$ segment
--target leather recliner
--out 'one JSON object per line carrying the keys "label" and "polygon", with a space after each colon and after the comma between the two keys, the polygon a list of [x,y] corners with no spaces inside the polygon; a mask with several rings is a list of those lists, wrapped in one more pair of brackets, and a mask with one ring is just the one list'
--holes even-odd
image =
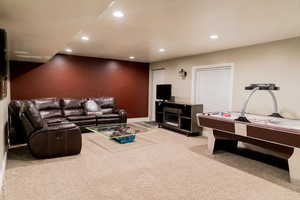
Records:
{"label": "leather recliner", "polygon": [[63,121],[61,122],[48,124],[46,120],[42,118],[41,112],[40,112],[35,104],[31,102],[25,102],[20,115],[20,119],[27,135],[27,139],[29,148],[33,156],[39,158],[48,158],[64,156],[78,154],[81,152],[82,143],[81,132],[78,126],[74,124],[67,121]]}
{"label": "leather recliner", "polygon": [[[65,138],[74,138],[69,135],[73,132],[77,133],[79,129],[83,130],[87,126],[94,126],[99,124],[112,123],[127,123],[127,114],[125,110],[117,109],[115,99],[112,97],[99,97],[97,98],[77,98],[79,99],[71,98],[46,98],[27,100],[15,100],[11,102],[9,106],[10,116],[10,144],[17,144],[28,143],[32,153],[37,157],[55,157],[61,155],[73,154],[73,153],[77,152],[73,150],[69,152],[59,153],[55,153],[55,149],[59,149],[58,141],[51,139],[45,139],[52,134],[57,133],[57,139],[61,138],[61,146],[64,142]],[[101,114],[93,115],[87,115],[84,109],[84,103],[88,100],[92,100],[96,102],[101,110]],[[31,108],[31,111],[36,110],[40,115],[35,114],[36,117],[29,118],[30,115],[25,113],[25,108],[27,109]],[[54,144],[48,147],[48,154],[40,145],[47,141]],[[74,142],[71,143],[78,147],[79,141],[78,136],[73,137],[78,139]],[[39,120],[43,122],[43,126],[31,126],[39,124]],[[28,110],[27,113],[31,113]],[[52,151],[51,148],[55,148]]]}

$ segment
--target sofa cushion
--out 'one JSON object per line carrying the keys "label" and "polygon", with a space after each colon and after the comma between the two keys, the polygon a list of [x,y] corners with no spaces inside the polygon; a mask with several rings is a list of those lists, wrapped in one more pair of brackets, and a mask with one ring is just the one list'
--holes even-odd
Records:
{"label": "sofa cushion", "polygon": [[44,110],[40,111],[40,113],[43,119],[54,118],[64,117],[63,116],[62,112],[59,108],[58,110]]}
{"label": "sofa cushion", "polygon": [[103,112],[101,111],[97,111],[99,112],[87,112],[86,115],[90,115],[99,116],[103,114]]}
{"label": "sofa cushion", "polygon": [[63,112],[64,116],[68,117],[71,116],[78,116],[83,115],[85,114],[83,109],[81,108],[77,109],[64,109]]}
{"label": "sofa cushion", "polygon": [[64,119],[66,118],[48,118],[50,119],[45,119],[47,123],[47,124],[60,123],[66,120]]}
{"label": "sofa cushion", "polygon": [[111,108],[104,108],[106,109],[101,109],[101,110],[103,114],[103,115],[108,114],[112,114],[113,113],[113,109]]}
{"label": "sofa cushion", "polygon": [[81,116],[73,116],[67,117],[68,120],[73,121],[85,120],[96,119],[96,116],[90,115],[83,115]]}
{"label": "sofa cushion", "polygon": [[77,126],[73,123],[67,122],[69,123],[61,123],[53,125],[51,125],[46,129],[49,131],[61,130],[66,129],[70,129],[77,128]]}
{"label": "sofa cushion", "polygon": [[25,108],[24,107],[24,112],[26,116],[30,122],[33,128],[36,130],[40,129],[44,127],[44,122],[40,114],[40,113],[34,104],[27,104]]}
{"label": "sofa cushion", "polygon": [[62,107],[65,109],[76,109],[81,108],[84,106],[82,105],[84,102],[84,100],[82,99],[66,98],[62,98],[64,99],[61,99]]}
{"label": "sofa cushion", "polygon": [[36,99],[32,100],[32,101],[36,106],[38,110],[55,109],[60,109],[61,107],[60,108],[60,103],[59,99],[55,98],[43,98],[41,99]]}

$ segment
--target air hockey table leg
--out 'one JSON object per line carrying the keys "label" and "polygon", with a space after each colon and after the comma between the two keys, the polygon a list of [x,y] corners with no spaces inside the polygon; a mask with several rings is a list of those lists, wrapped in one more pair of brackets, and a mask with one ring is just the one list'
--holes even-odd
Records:
{"label": "air hockey table leg", "polygon": [[294,151],[292,155],[288,160],[289,170],[291,184],[292,183],[300,186],[300,149],[298,148],[294,148]]}
{"label": "air hockey table leg", "polygon": [[208,139],[208,149],[210,154],[213,154],[214,152],[215,147],[216,139],[213,132],[213,129],[209,129],[208,132],[209,132]]}

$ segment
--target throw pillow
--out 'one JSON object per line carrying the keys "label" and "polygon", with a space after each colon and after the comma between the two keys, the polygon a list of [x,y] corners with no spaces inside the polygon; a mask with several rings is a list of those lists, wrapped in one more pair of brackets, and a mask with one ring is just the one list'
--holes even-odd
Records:
{"label": "throw pillow", "polygon": [[84,110],[87,116],[88,115],[101,115],[102,113],[101,109],[98,104],[94,101],[93,100],[89,100],[85,102],[84,106]]}

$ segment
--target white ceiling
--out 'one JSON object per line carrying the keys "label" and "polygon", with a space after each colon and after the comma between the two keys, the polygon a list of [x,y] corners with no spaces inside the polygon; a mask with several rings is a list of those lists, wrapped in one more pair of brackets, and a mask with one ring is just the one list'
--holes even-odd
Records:
{"label": "white ceiling", "polygon": [[[36,56],[51,56],[58,52],[65,53],[64,49],[68,47],[73,50],[72,54],[79,55],[127,60],[129,56],[135,56],[135,61],[153,62],[178,57],[209,52],[278,40],[300,36],[300,0],[288,0],[284,1],[272,0],[177,0],[117,0],[110,6],[111,0],[91,0],[79,1],[75,3],[71,0],[41,0],[37,1],[31,0],[0,0],[0,25],[8,29],[10,39],[11,59],[24,59],[15,56],[14,50],[27,51]],[[120,19],[113,17],[112,13],[117,10],[124,11],[125,17]],[[210,34],[219,34],[219,40],[208,39]],[[90,40],[85,42],[79,38],[83,35],[89,36]],[[159,48],[166,48],[165,52],[159,52]]]}
{"label": "white ceiling", "polygon": [[[113,0],[88,0],[89,4],[84,1],[64,0],[0,0],[0,28],[5,28],[8,33],[9,55],[11,59],[18,60],[45,61],[54,55],[60,50],[64,48],[65,44],[84,26],[95,21],[96,17],[104,11]],[[20,57],[15,54],[15,51],[24,51],[28,54],[21,54]]]}

